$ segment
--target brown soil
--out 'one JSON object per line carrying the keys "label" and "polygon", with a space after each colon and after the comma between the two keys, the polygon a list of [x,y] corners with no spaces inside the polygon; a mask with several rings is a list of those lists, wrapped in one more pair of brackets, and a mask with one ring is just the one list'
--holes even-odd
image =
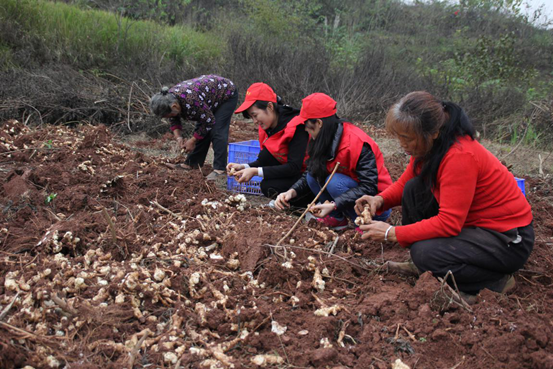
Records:
{"label": "brown soil", "polygon": [[[31,130],[16,121],[2,122],[0,137],[0,205],[2,209],[0,231],[0,367],[141,368],[251,368],[267,354],[272,367],[333,368],[389,368],[398,358],[412,368],[553,368],[553,293],[551,289],[553,264],[553,180],[527,177],[527,195],[535,214],[536,246],[524,270],[516,274],[517,286],[508,296],[485,291],[470,309],[451,301],[449,292],[429,274],[416,279],[387,273],[377,268],[385,260],[405,260],[409,254],[398,246],[360,241],[354,229],[338,234],[316,224],[301,224],[281,248],[273,247],[298,218],[247,202],[242,212],[224,189],[206,182],[199,171],[174,171],[162,164],[179,159],[144,154],[145,149],[159,150],[170,145],[170,137],[140,142],[131,148],[116,141],[106,127],[81,126],[75,130],[59,127]],[[255,140],[256,130],[234,124],[230,141]],[[387,153],[387,165],[396,179],[406,162],[401,154]],[[325,286],[314,281],[315,274],[321,276]]]}

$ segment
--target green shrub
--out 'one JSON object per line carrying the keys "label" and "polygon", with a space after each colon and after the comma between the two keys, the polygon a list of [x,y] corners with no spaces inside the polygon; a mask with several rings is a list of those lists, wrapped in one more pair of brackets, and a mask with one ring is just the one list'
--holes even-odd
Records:
{"label": "green shrub", "polygon": [[8,69],[14,65],[13,56],[11,48],[4,44],[0,42],[0,71],[4,71],[4,70]]}
{"label": "green shrub", "polygon": [[40,36],[45,44],[51,49],[56,59],[82,68],[104,68],[114,64],[120,64],[152,62],[160,63],[165,59],[178,64],[187,63],[196,63],[201,64],[218,62],[221,56],[222,44],[219,39],[208,34],[202,34],[182,25],[172,27],[164,26],[151,21],[137,21],[123,17],[119,14],[96,10],[83,10],[73,6],[58,2],[54,3],[41,0],[3,0],[3,5],[0,9],[0,18],[14,21],[26,34]]}

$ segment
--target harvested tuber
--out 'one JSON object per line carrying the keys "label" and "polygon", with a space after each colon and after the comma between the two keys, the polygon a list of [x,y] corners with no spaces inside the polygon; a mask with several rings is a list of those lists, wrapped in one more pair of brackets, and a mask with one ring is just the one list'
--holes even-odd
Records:
{"label": "harvested tuber", "polygon": [[360,216],[358,216],[355,220],[355,224],[359,226],[361,225],[368,224],[369,224],[372,219],[368,205],[365,205],[365,206]]}

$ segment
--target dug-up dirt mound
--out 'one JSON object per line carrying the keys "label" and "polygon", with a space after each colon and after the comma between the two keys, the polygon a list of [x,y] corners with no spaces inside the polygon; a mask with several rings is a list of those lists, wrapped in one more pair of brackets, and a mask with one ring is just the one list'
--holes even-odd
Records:
{"label": "dug-up dirt mound", "polygon": [[[553,214],[551,181],[528,178],[528,198],[534,209],[537,240],[535,250],[524,270],[516,274],[517,288],[507,296],[484,291],[475,305],[468,308],[451,299],[451,292],[429,274],[416,279],[390,274],[378,267],[387,259],[404,260],[408,253],[397,245],[361,242],[354,229],[339,234],[315,224],[301,224],[281,248],[274,247],[298,218],[253,204],[251,200],[207,183],[200,171],[175,171],[164,166],[164,157],[151,157],[116,142],[106,127],[81,126],[77,129],[54,127],[32,130],[15,121],[3,122],[0,134],[0,209],[0,368],[245,368],[268,367],[292,368],[390,368],[398,359],[411,368],[553,368],[553,293],[551,289]],[[389,156],[389,166],[397,179],[404,163]]]}

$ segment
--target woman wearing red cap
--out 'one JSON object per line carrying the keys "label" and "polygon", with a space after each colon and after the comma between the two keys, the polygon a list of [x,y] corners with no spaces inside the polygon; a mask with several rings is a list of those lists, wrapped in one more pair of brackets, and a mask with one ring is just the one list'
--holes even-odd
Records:
{"label": "woman wearing red cap", "polygon": [[515,285],[511,274],[522,267],[532,251],[534,240],[531,208],[511,173],[499,160],[474,139],[475,133],[474,127],[461,107],[451,102],[443,102],[427,92],[419,91],[410,93],[389,109],[386,119],[386,127],[399,141],[402,147],[411,157],[409,165],[398,181],[377,196],[366,196],[359,199],[356,205],[357,212],[369,204],[372,213],[402,205],[402,226],[394,226],[380,221],[361,226],[364,239],[398,242],[401,246],[410,248],[412,263],[388,263],[390,269],[411,274],[429,271],[436,277],[445,277],[450,270],[461,292],[474,295],[484,288],[504,293]]}
{"label": "woman wearing red cap", "polygon": [[[232,173],[238,182],[249,182],[255,175],[263,178],[260,184],[261,189],[264,195],[270,198],[274,198],[280,193],[286,190],[300,178],[305,168],[304,164],[307,144],[309,137],[304,128],[303,120],[298,118],[299,110],[283,104],[271,87],[264,83],[255,83],[248,88],[244,103],[234,112],[243,114],[245,118],[251,118],[258,127],[259,138],[261,150],[256,161],[246,164],[228,163],[227,168],[227,173],[231,173],[233,168],[236,172]],[[294,206],[306,206],[313,197],[307,196],[297,197]]]}
{"label": "woman wearing red cap", "polygon": [[[307,173],[287,191],[277,196],[276,207],[282,209],[289,206],[289,202],[296,197],[309,192],[317,195],[337,163],[340,163],[337,170],[320,199],[322,203],[312,207],[311,212],[328,226],[337,229],[345,228],[349,223],[345,216],[355,220],[357,216],[354,210],[355,201],[364,195],[376,195],[392,184],[390,175],[384,164],[384,160],[378,146],[364,131],[350,123],[338,118],[336,106],[336,101],[327,95],[320,93],[316,93],[305,97],[300,113],[301,120],[305,122],[306,131],[310,134],[311,140],[308,146],[309,161]],[[375,219],[385,220],[390,215],[388,211],[375,216]]]}

